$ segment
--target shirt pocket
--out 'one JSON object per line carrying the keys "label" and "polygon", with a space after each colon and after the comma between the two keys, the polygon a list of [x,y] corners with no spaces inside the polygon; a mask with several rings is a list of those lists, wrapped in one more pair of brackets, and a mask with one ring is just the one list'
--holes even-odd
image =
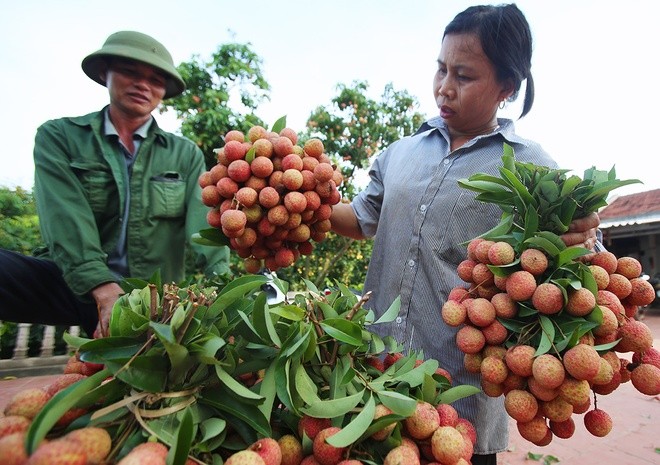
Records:
{"label": "shirt pocket", "polygon": [[116,192],[115,182],[112,175],[108,170],[107,166],[99,163],[75,161],[69,165],[79,180],[85,193],[87,201],[94,213],[102,213],[107,210],[110,200],[112,194]]}
{"label": "shirt pocket", "polygon": [[179,173],[175,172],[164,172],[164,173],[150,177],[150,207],[151,213],[154,218],[178,218],[183,216],[185,211],[185,203],[186,183]]}

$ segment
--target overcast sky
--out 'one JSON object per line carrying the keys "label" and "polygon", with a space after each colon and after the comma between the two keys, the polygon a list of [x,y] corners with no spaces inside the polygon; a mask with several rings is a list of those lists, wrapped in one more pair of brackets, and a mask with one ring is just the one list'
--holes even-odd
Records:
{"label": "overcast sky", "polygon": [[[451,0],[345,0],[321,1],[124,0],[102,1],[78,0],[3,1],[0,23],[0,88],[2,92],[0,126],[3,143],[0,152],[0,186],[33,188],[32,148],[36,128],[47,119],[84,114],[99,109],[108,102],[107,90],[86,77],[79,66],[83,57],[101,47],[108,35],[119,30],[138,30],[153,36],[168,46],[177,64],[197,55],[206,60],[224,42],[250,43],[254,52],[262,58],[265,77],[272,87],[271,100],[256,112],[268,124],[285,114],[290,127],[301,131],[314,107],[331,103],[337,84],[363,80],[370,84],[370,96],[377,99],[390,81],[396,90],[407,90],[420,101],[419,111],[429,117],[437,115],[431,88],[444,25],[467,6],[483,2]],[[574,170],[578,175],[591,166],[607,170],[614,166],[620,179],[640,178],[645,184],[616,190],[622,194],[660,188],[655,137],[660,128],[660,93],[656,71],[660,30],[657,25],[660,3],[653,0],[556,0],[552,1],[522,0],[516,2],[530,21],[535,42],[532,72],[536,82],[536,101],[530,114],[516,123],[519,135],[539,141],[563,168]],[[178,124],[173,118],[155,115],[162,127],[176,132]],[[501,116],[516,117],[521,107],[515,105],[502,111]]]}

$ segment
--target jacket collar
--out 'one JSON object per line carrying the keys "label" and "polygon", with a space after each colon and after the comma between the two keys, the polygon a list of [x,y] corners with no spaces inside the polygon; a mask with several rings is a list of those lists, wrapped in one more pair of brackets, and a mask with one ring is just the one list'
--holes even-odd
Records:
{"label": "jacket collar", "polygon": [[[103,134],[104,114],[109,106],[109,104],[101,110],[84,115],[70,118],[69,119],[72,123],[82,127],[88,127],[98,134]],[[161,129],[154,118],[148,132],[148,137],[154,136],[156,142],[163,146],[167,147],[167,132]]]}

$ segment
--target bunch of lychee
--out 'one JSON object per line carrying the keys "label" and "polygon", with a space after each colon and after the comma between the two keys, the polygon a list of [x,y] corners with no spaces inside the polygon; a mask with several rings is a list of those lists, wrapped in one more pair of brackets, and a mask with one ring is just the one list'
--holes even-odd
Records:
{"label": "bunch of lychee", "polygon": [[278,134],[259,126],[253,126],[246,133],[236,130],[228,131],[224,137],[225,145],[216,151],[218,163],[199,177],[203,203],[211,208],[206,216],[209,226],[220,229],[229,240],[230,246],[244,261],[246,271],[253,273],[265,267],[272,271],[290,266],[302,255],[311,255],[315,243],[324,240],[331,227],[330,220],[333,205],[339,202],[341,197],[337,187],[343,182],[343,176],[325,152],[323,142],[317,138],[311,138],[299,145],[297,133],[290,128],[283,128]]}
{"label": "bunch of lychee", "polygon": [[[660,395],[660,353],[653,346],[653,336],[648,326],[634,318],[639,306],[649,305],[654,299],[654,288],[641,276],[642,266],[634,257],[617,257],[609,251],[597,252],[585,264],[597,287],[595,294],[585,286],[562,286],[561,280],[552,279],[552,259],[540,249],[527,248],[518,255],[507,242],[478,238],[469,242],[466,259],[457,266],[457,274],[469,286],[453,288],[441,312],[444,323],[457,328],[456,344],[464,354],[464,365],[467,371],[480,374],[482,391],[492,397],[504,396],[504,405],[509,415],[516,421],[520,435],[538,446],[547,445],[553,437],[570,438],[575,431],[574,414],[584,414],[583,423],[592,435],[603,437],[613,428],[610,416],[596,405],[596,395],[607,395],[629,380],[639,392],[648,395]],[[538,324],[530,324],[535,314],[551,322],[573,322],[574,339],[561,347],[554,341],[543,350],[531,342],[536,332],[549,330]],[[580,331],[580,323],[599,322],[588,330]],[[623,358],[622,353],[631,353],[631,359]]]}

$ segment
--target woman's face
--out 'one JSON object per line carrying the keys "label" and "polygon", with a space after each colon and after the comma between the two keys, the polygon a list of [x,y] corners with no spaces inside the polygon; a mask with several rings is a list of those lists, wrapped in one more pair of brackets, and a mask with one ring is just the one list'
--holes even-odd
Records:
{"label": "woman's face", "polygon": [[499,103],[512,94],[511,87],[497,81],[494,66],[483,52],[478,36],[471,34],[449,34],[444,37],[438,60],[438,69],[435,75],[433,84],[434,94],[440,113],[451,133],[477,135],[491,130],[497,125],[496,114]]}

